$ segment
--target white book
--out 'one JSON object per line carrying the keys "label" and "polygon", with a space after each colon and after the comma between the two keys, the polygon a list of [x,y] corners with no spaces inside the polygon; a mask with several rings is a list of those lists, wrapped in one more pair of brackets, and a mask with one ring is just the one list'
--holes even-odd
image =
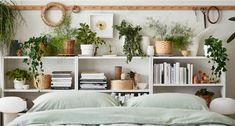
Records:
{"label": "white book", "polygon": [[190,73],[191,71],[190,76],[190,81],[191,79],[190,84],[193,84],[193,64],[191,64],[191,66]]}
{"label": "white book", "polygon": [[167,73],[168,75],[167,70],[168,72],[167,67],[168,66],[166,62],[162,63],[164,64],[164,84],[167,84],[168,77]]}
{"label": "white book", "polygon": [[176,74],[176,84],[179,84],[180,82],[180,63],[178,62],[176,62],[176,72],[175,70]]}
{"label": "white book", "polygon": [[185,67],[183,69],[183,84],[186,84],[187,77],[186,73],[187,74],[186,70],[187,71]]}
{"label": "white book", "polygon": [[171,73],[170,78],[171,76],[170,83],[173,84],[175,83],[175,71],[174,64],[171,68]]}
{"label": "white book", "polygon": [[179,83],[182,84],[183,84],[183,75],[184,77],[183,73],[184,69],[183,67],[180,67],[180,68],[179,72],[180,70],[179,77]]}
{"label": "white book", "polygon": [[191,65],[189,64],[187,64],[187,84],[190,84],[191,82]]}
{"label": "white book", "polygon": [[53,82],[52,80],[51,84],[54,85],[71,85],[73,83],[71,82]]}
{"label": "white book", "polygon": [[160,64],[154,64],[154,83],[159,84],[160,82],[160,74],[159,76],[160,72]]}
{"label": "white book", "polygon": [[81,76],[104,76],[106,74],[102,73],[81,73]]}

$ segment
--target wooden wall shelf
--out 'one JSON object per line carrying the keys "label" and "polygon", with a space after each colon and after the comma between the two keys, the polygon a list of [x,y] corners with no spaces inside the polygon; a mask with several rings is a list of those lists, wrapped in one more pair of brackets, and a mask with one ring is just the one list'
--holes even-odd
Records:
{"label": "wooden wall shelf", "polygon": [[[106,6],[108,5],[103,6],[87,5],[82,5],[78,7],[80,7],[80,10],[193,10],[203,8],[201,7],[207,8],[210,6],[163,6],[165,5],[161,6],[120,6],[122,5],[116,6]],[[16,5],[17,9],[22,10],[41,10],[46,6],[42,5]],[[235,10],[235,6],[216,6],[221,10]],[[71,9],[75,6],[66,6],[67,11],[68,10],[73,10]]]}

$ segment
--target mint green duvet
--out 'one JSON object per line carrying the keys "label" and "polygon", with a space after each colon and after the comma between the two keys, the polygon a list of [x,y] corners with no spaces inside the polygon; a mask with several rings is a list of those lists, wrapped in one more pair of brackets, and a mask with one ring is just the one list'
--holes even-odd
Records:
{"label": "mint green duvet", "polygon": [[28,113],[15,119],[14,121],[9,124],[9,126],[60,126],[64,125],[66,126],[89,125],[119,125],[123,126],[130,125],[160,125],[177,126],[188,125],[186,126],[213,125],[222,125],[235,126],[235,120],[229,118],[219,114],[207,111],[189,110],[179,109],[153,108],[123,107],[108,107],[104,108],[85,108],[71,109],[59,110],[47,111]]}

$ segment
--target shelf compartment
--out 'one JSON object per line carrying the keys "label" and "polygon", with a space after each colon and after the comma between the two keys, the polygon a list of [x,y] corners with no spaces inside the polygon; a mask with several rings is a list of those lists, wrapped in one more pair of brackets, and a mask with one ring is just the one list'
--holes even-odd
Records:
{"label": "shelf compartment", "polygon": [[155,84],[152,86],[159,87],[222,87],[225,85],[221,84]]}
{"label": "shelf compartment", "polygon": [[168,57],[153,57],[153,59],[164,59],[165,60],[172,59],[176,60],[177,59],[181,59],[185,60],[187,59],[191,59],[194,60],[192,59],[199,60],[208,60],[208,58],[204,56],[190,56],[186,57],[182,56],[170,56]]}
{"label": "shelf compartment", "polygon": [[147,93],[151,90],[148,89],[144,89],[146,90],[79,90],[77,91],[84,92],[100,92],[103,93],[101,92],[106,93],[110,93],[114,92],[123,93]]}
{"label": "shelf compartment", "polygon": [[[113,58],[113,60],[118,59],[123,59],[123,60],[127,58],[124,56],[109,56],[111,57],[107,56],[79,56],[78,59],[95,59],[93,60],[98,59],[102,59],[100,60],[104,59],[108,59],[112,60]],[[133,57],[133,59],[148,59],[148,57]]]}
{"label": "shelf compartment", "polygon": [[59,90],[45,89],[41,90],[37,89],[26,89],[28,90],[20,89],[5,89],[4,92],[11,92],[24,93],[29,92],[31,93],[35,93],[39,92],[37,93],[41,92],[39,93],[44,92],[56,92],[71,91],[76,91],[74,89],[66,90]]}
{"label": "shelf compartment", "polygon": [[[77,57],[76,56],[70,57],[56,56],[44,56],[46,57],[42,57],[42,59],[76,59]],[[30,58],[28,56],[5,56],[4,59],[23,59]]]}

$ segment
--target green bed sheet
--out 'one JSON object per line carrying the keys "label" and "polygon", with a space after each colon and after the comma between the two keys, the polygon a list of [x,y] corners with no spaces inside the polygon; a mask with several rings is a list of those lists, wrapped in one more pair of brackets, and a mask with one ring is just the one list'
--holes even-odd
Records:
{"label": "green bed sheet", "polygon": [[211,125],[220,125],[235,126],[235,120],[222,115],[204,110],[203,111],[193,110],[177,109],[155,108],[150,108],[144,107],[146,108],[130,107],[105,107],[103,108],[85,108],[71,109],[59,110],[47,111],[28,113],[15,119],[14,121],[9,124],[9,126],[51,126],[70,125],[74,126],[75,125],[98,125],[103,124],[107,125],[114,124],[122,124],[151,125],[159,125],[176,126],[180,126],[184,125],[188,126]]}

